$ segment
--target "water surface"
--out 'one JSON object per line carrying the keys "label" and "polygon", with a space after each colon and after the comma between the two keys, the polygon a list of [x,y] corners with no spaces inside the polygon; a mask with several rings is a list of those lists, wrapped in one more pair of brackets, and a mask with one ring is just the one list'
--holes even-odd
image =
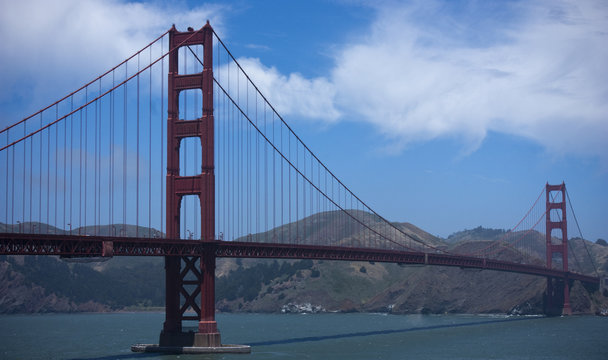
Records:
{"label": "water surface", "polygon": [[113,313],[109,314],[61,314],[0,316],[0,359],[93,359],[98,360],[121,359],[333,359],[582,359],[608,359],[606,340],[608,332],[608,318],[588,316],[559,317],[555,318],[460,315],[312,314],[302,315],[262,314],[218,314],[217,319],[224,343],[247,344],[252,346],[252,354],[180,355],[139,354],[130,352],[130,346],[135,343],[156,343],[164,318],[163,313]]}

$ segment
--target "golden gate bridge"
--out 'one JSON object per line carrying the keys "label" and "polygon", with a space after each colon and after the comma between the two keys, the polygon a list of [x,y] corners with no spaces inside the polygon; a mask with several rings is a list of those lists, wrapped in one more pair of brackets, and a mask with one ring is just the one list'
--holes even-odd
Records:
{"label": "golden gate bridge", "polygon": [[[536,275],[548,278],[544,304],[548,314],[570,314],[569,287],[574,280],[596,288],[600,276],[583,270],[594,263],[589,253],[585,261],[569,250],[567,214],[574,214],[565,185],[546,185],[522,220],[496,242],[482,242],[465,252],[448,249],[384,218],[358,197],[312,152],[275,109],[208,23],[200,29],[181,32],[172,28],[116,66],[61,99],[0,131],[0,235],[0,255],[55,255],[66,257],[163,256],[165,260],[166,315],[158,346],[136,347],[136,351],[248,351],[247,347],[223,346],[215,318],[215,263],[217,257],[305,259],[385,262],[483,269]],[[197,332],[185,331],[184,322],[197,321]],[[568,259],[572,256],[579,269],[571,271]],[[128,226],[135,226],[135,237],[126,236]]]}

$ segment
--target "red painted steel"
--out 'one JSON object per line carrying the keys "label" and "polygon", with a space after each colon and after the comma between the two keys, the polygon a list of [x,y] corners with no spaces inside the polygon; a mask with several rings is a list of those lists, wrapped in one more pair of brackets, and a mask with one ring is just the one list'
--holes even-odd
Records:
{"label": "red painted steel", "polygon": [[[552,269],[554,254],[558,254],[561,258],[563,273],[568,274],[568,242],[567,231],[566,208],[566,202],[565,183],[558,185],[550,185],[546,183],[546,212],[545,216],[546,220],[546,268]],[[572,314],[569,298],[569,280],[567,276],[563,280],[563,307],[562,314],[567,315]],[[553,279],[549,277],[547,280],[547,298],[549,302],[548,306],[553,307],[554,296],[553,285]],[[560,230],[561,242],[557,244],[553,243],[552,231],[556,229]],[[559,219],[558,221],[552,221],[551,216],[552,211],[557,211]],[[555,201],[552,193],[561,192],[561,201]]]}
{"label": "red painted steel", "polygon": [[590,285],[599,285],[599,278],[557,269],[550,269],[544,266],[524,264],[460,255],[361,248],[352,248],[325,246],[223,241],[203,242],[174,239],[158,239],[123,237],[46,235],[7,233],[0,233],[0,255],[52,255],[75,256],[101,256],[103,244],[112,240],[114,256],[163,256],[174,259],[187,256],[198,257],[210,252],[217,257],[244,258],[269,258],[388,262],[393,263],[482,269],[518,273],[562,279],[577,280]]}
{"label": "red painted steel", "polygon": [[[171,51],[169,58],[168,91],[167,157],[166,196],[167,211],[166,215],[167,237],[180,238],[180,209],[183,196],[194,195],[199,197],[201,209],[201,242],[211,242],[215,237],[215,212],[214,137],[212,46],[213,29],[208,23],[198,31],[178,32],[173,26],[169,33],[169,44]],[[182,320],[192,320],[193,316],[186,316],[185,312],[189,309],[196,311],[199,322],[199,333],[216,335],[219,343],[219,335],[215,320],[215,277],[215,252],[208,250],[183,258],[185,268],[181,269],[182,261],[167,255],[165,260],[166,278],[166,318],[163,331],[167,333],[178,333],[182,331]],[[179,176],[180,140],[189,137],[199,137],[202,145],[202,166],[200,174],[192,176]],[[179,74],[178,68],[179,46],[202,45],[204,53],[203,58],[203,72],[196,74]],[[179,97],[181,90],[200,89],[202,93],[202,117],[197,119],[179,119]],[[185,280],[188,274],[193,274],[198,286],[192,291],[192,280]],[[198,257],[200,261],[200,271],[193,265]],[[200,307],[194,302],[199,293],[201,301]],[[181,305],[181,295],[185,299]]]}

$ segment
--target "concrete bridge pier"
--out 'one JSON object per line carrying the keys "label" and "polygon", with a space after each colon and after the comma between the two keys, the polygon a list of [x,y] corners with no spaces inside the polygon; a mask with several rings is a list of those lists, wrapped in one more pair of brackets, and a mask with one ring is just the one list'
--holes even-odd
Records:
{"label": "concrete bridge pier", "polygon": [[569,298],[570,281],[567,279],[553,278],[549,277],[547,280],[547,288],[544,297],[544,314],[548,316],[567,316],[572,315],[572,311]]}

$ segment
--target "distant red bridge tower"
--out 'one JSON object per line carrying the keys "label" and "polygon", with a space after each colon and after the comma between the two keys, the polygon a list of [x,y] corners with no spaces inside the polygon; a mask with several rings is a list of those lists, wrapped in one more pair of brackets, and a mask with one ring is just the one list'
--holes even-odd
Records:
{"label": "distant red bridge tower", "polygon": [[[547,268],[552,269],[553,265],[554,254],[557,254],[561,257],[562,269],[568,275],[568,244],[567,231],[566,208],[566,192],[565,184],[555,185],[549,185],[547,182],[546,187],[546,264]],[[567,277],[564,279],[555,279],[548,276],[545,306],[545,312],[549,314],[559,312],[559,306],[563,304],[561,311],[562,315],[571,315],[572,313],[569,298],[569,281]],[[554,244],[552,234],[554,230],[560,230],[561,242]],[[558,218],[552,219],[551,214],[553,213]]]}

